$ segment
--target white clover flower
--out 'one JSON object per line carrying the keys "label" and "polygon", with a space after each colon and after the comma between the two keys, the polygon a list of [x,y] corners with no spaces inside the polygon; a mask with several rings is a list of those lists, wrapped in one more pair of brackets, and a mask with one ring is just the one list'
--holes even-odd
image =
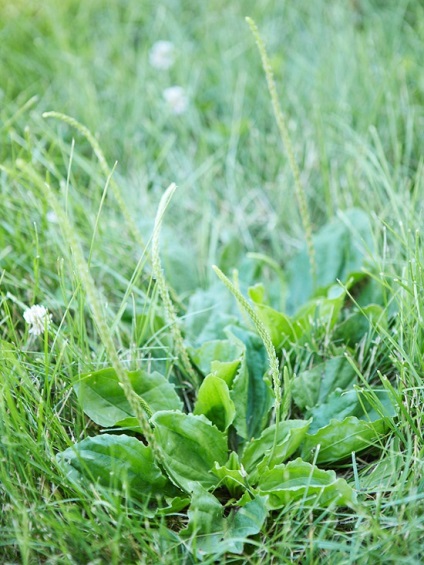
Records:
{"label": "white clover flower", "polygon": [[58,217],[57,217],[56,213],[52,210],[51,210],[47,212],[46,217],[46,218],[49,223],[53,223],[55,224],[59,223]]}
{"label": "white clover flower", "polygon": [[189,100],[184,88],[180,86],[171,86],[173,87],[166,88],[163,92],[163,96],[166,102],[171,110],[175,115],[179,115],[184,113],[187,109]]}
{"label": "white clover flower", "polygon": [[29,333],[36,336],[41,335],[44,331],[46,327],[48,327],[51,321],[51,314],[49,314],[47,308],[39,305],[35,305],[30,308],[25,310],[23,315],[25,320],[30,327]]}
{"label": "white clover flower", "polygon": [[159,70],[166,70],[170,68],[174,63],[175,59],[175,50],[174,45],[171,41],[160,40],[155,42],[149,52],[149,61],[152,67]]}

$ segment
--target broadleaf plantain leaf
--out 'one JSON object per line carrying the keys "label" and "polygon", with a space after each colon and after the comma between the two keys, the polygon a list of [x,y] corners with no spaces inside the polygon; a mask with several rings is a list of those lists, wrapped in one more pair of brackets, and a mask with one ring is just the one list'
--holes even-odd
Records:
{"label": "broadleaf plantain leaf", "polygon": [[324,507],[332,504],[353,506],[356,501],[356,496],[353,490],[344,479],[338,478],[335,472],[322,470],[298,458],[288,463],[276,466],[262,475],[259,487],[260,494],[268,496],[268,508],[273,509],[281,508],[291,502],[303,499],[310,501],[315,506]]}
{"label": "broadleaf plantain leaf", "polygon": [[199,389],[193,412],[195,415],[204,414],[213,424],[217,426],[219,430],[224,431],[232,424],[235,416],[235,407],[233,402],[230,397],[230,391],[227,384],[222,378],[212,375],[208,375],[202,383]]}
{"label": "broadleaf plantain leaf", "polygon": [[222,433],[206,418],[202,415],[198,416],[177,411],[162,411],[154,414],[151,420],[154,426],[154,434],[157,448],[160,452],[161,460],[169,476],[174,483],[187,492],[192,492],[199,484],[206,488],[209,488],[216,485],[219,479],[210,472],[216,462],[222,466],[227,460],[228,454],[226,434]]}
{"label": "broadleaf plantain leaf", "polygon": [[[73,386],[84,411],[96,424],[104,427],[125,426],[135,430],[140,430],[137,421],[127,400],[114,369],[108,368],[81,376],[79,381]],[[156,372],[150,374],[144,371],[139,370],[127,373],[135,392],[145,400],[154,411],[182,408],[182,403],[177,394],[174,386],[163,376]]]}
{"label": "broadleaf plantain leaf", "polygon": [[149,495],[156,495],[178,496],[178,491],[161,470],[155,461],[154,455],[151,447],[145,445],[137,439],[124,434],[118,435],[103,434],[82,440],[58,455],[59,463],[65,466],[71,477],[76,478],[83,476],[101,484],[106,487],[113,487],[124,490],[129,494],[137,498],[144,498]]}
{"label": "broadleaf plantain leaf", "polygon": [[[371,422],[359,419],[353,416],[350,416],[341,421],[333,419],[328,425],[320,429],[312,435],[307,434],[302,449],[302,457],[306,460],[310,460],[314,459],[318,463],[327,463],[342,460],[350,456],[352,452],[358,452],[375,445],[377,445],[382,435],[386,433],[388,429],[388,425],[387,418],[381,418]],[[319,451],[317,456],[314,455],[316,449],[319,444]]]}
{"label": "broadleaf plantain leaf", "polygon": [[265,429],[261,436],[257,439],[253,440],[246,445],[241,459],[241,463],[249,474],[249,482],[254,485],[259,479],[262,466],[266,466],[270,469],[276,465],[282,463],[298,449],[304,439],[310,424],[310,420],[287,420],[278,424],[277,437],[275,437],[276,431],[276,425],[274,424]]}

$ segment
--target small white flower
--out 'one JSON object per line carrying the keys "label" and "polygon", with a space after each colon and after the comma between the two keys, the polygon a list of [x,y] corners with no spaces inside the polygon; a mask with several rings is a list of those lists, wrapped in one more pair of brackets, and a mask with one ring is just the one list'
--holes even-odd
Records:
{"label": "small white flower", "polygon": [[161,40],[156,42],[155,42],[149,52],[149,61],[152,67],[159,70],[166,70],[170,68],[174,63],[175,59],[175,49],[173,43],[169,41]]}
{"label": "small white flower", "polygon": [[46,217],[48,222],[56,224],[60,222],[59,221],[56,214],[53,210],[51,210],[47,212]]}
{"label": "small white flower", "polygon": [[29,333],[36,336],[40,335],[44,332],[45,328],[49,326],[51,319],[51,314],[49,314],[47,309],[43,306],[35,305],[25,311],[23,315],[25,320],[30,327]]}
{"label": "small white flower", "polygon": [[176,115],[182,114],[187,110],[188,106],[188,97],[186,93],[184,88],[180,86],[171,86],[173,87],[166,88],[163,92],[163,97],[173,113]]}

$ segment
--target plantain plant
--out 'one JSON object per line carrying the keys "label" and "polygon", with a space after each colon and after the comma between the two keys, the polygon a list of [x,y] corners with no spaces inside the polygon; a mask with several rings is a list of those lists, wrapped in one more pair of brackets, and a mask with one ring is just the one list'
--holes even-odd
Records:
{"label": "plantain plant", "polygon": [[[113,348],[83,255],[74,250],[98,327],[104,329],[105,347],[114,362],[109,368],[80,375],[73,388],[84,411],[101,433],[87,437],[58,455],[58,460],[72,482],[92,481],[149,505],[151,513],[177,517],[178,540],[200,558],[205,554],[242,553],[245,540],[260,533],[271,513],[293,503],[311,509],[340,505],[357,511],[357,492],[336,470],[356,453],[379,448],[396,415],[390,384],[377,370],[363,371],[366,356],[379,361],[378,369],[391,368],[383,344],[390,326],[390,311],[384,300],[384,291],[367,271],[367,257],[372,250],[371,228],[365,212],[350,210],[313,235],[300,177],[278,101],[265,49],[253,21],[248,21],[260,49],[277,120],[291,162],[306,239],[305,247],[287,268],[288,296],[285,312],[274,306],[263,284],[251,285],[245,298],[236,279],[229,280],[217,266],[216,274],[238,303],[245,316],[234,316],[232,309],[209,307],[217,290],[201,291],[192,297],[184,324],[179,320],[160,263],[158,242],[163,213],[176,187],[172,184],[161,200],[153,238],[152,268],[164,306],[163,316],[157,319],[161,331],[168,329],[174,341],[177,361],[166,375],[154,369],[124,370]],[[67,219],[61,218],[66,232]]]}

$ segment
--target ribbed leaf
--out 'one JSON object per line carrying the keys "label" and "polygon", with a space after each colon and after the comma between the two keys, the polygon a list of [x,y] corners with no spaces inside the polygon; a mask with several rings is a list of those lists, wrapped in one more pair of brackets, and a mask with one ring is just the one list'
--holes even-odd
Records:
{"label": "ribbed leaf", "polygon": [[112,487],[125,490],[129,495],[141,498],[150,495],[175,495],[179,493],[156,464],[151,447],[145,445],[135,438],[125,435],[116,435],[104,434],[104,435],[87,438],[58,455],[59,462],[65,465],[70,475],[74,477],[83,476],[108,487]]}
{"label": "ribbed leaf", "polygon": [[276,426],[275,424],[267,428],[258,439],[256,439],[247,444],[242,455],[241,462],[246,470],[249,474],[249,482],[254,483],[258,480],[260,470],[258,467],[262,462],[270,469],[276,465],[282,463],[296,451],[304,439],[310,425],[310,421],[298,420],[279,422],[276,438]]}
{"label": "ribbed leaf", "polygon": [[222,378],[212,375],[208,375],[202,383],[199,389],[193,413],[196,415],[200,414],[204,414],[213,424],[217,426],[219,430],[224,431],[232,424],[235,416],[235,407],[233,402],[230,397],[230,392],[227,384]]}
{"label": "ribbed leaf", "polygon": [[227,552],[239,554],[243,551],[244,543],[248,541],[248,537],[259,533],[264,523],[268,513],[266,505],[266,497],[257,496],[252,499],[248,497],[244,497],[237,502],[237,508],[231,509],[227,518],[223,517],[224,508],[215,496],[198,486],[193,494],[192,501],[188,514],[189,518],[188,528],[180,532],[181,537],[188,539],[191,551],[202,561],[205,555],[213,555],[217,557]]}
{"label": "ribbed leaf", "polygon": [[220,431],[203,416],[197,416],[176,411],[164,411],[154,414],[151,420],[154,426],[154,432],[156,443],[161,455],[161,460],[170,477],[175,483],[186,491],[191,493],[198,483],[207,488],[216,485],[218,480],[210,471],[214,466],[216,462],[221,465],[227,460],[228,455],[226,435]]}
{"label": "ribbed leaf", "polygon": [[[386,418],[381,418],[372,422],[361,420],[355,417],[348,417],[341,421],[332,419],[328,425],[320,429],[313,435],[306,435],[305,441],[302,448],[302,457],[307,460],[314,460],[318,463],[337,461],[350,456],[352,452],[358,452],[377,444],[381,436],[386,433],[388,426]],[[319,444],[319,452],[315,459],[315,450]]]}
{"label": "ribbed leaf", "polygon": [[[127,400],[114,369],[108,368],[81,376],[80,381],[73,386],[84,411],[95,423],[104,427],[125,426],[138,429],[137,421]],[[177,394],[174,387],[167,379],[157,372],[149,373],[140,370],[128,373],[134,391],[144,399],[154,411],[182,408],[182,403]]]}
{"label": "ribbed leaf", "polygon": [[334,471],[323,471],[299,458],[286,464],[277,466],[262,475],[259,490],[261,494],[269,496],[268,505],[270,509],[278,509],[293,501],[304,499],[317,506],[324,507],[332,503],[339,505],[353,505],[356,500],[355,493],[345,480],[337,477]]}

